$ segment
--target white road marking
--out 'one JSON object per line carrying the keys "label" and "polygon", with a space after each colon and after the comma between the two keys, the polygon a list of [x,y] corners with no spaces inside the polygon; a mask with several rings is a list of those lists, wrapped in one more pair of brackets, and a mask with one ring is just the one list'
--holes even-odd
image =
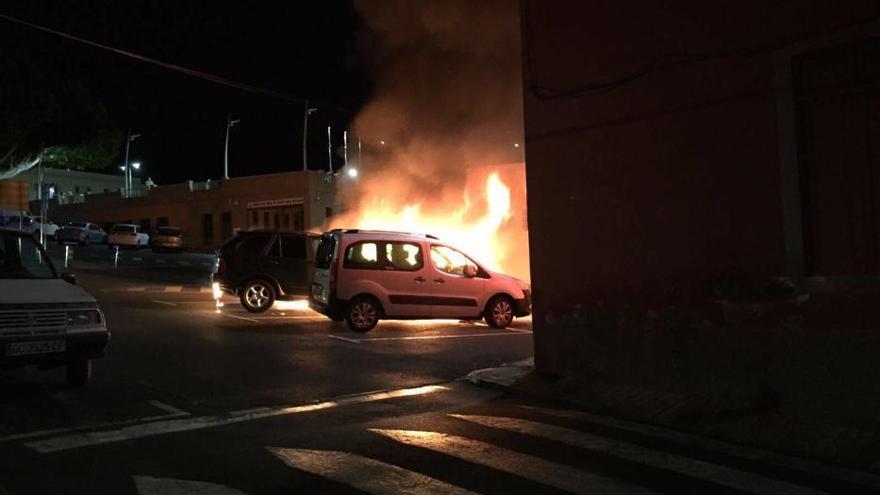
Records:
{"label": "white road marking", "polygon": [[622,480],[617,480],[533,456],[494,446],[490,444],[458,436],[434,432],[403,430],[371,429],[369,430],[404,444],[429,449],[473,463],[481,465],[563,490],[580,494],[639,494],[656,493],[648,489]]}
{"label": "white road marking", "polygon": [[152,302],[153,302],[164,305],[171,306],[177,306],[177,304],[173,302],[158,300],[152,300]]}
{"label": "white road marking", "polygon": [[77,432],[102,429],[122,426],[189,416],[190,413],[183,411],[172,406],[155,400],[151,400],[146,403],[166,412],[168,414],[154,415],[131,419],[114,421],[70,427],[41,430],[7,436],[0,438],[0,443],[16,440],[22,440],[32,438],[43,437],[55,434]]}
{"label": "white road marking", "polygon": [[383,337],[373,338],[357,339],[360,343],[367,342],[399,341],[416,340],[450,339],[478,337],[520,336],[525,334],[521,332],[511,332],[499,331],[499,332],[475,334],[440,335],[415,336],[397,337]]}
{"label": "white road marking", "polygon": [[236,489],[221,485],[212,483],[197,481],[162,478],[158,478],[143,476],[133,476],[138,495],[246,495],[246,493]]}
{"label": "white road marking", "polygon": [[148,403],[157,408],[169,414],[180,415],[187,415],[190,414],[177,408],[173,406],[162,402],[157,400],[149,400]]}
{"label": "white road marking", "polygon": [[195,417],[162,421],[133,425],[113,430],[97,431],[64,435],[26,443],[26,446],[40,453],[47,453],[159,435],[228,425],[272,417],[316,411],[344,406],[411,396],[428,394],[448,390],[446,386],[436,385],[425,386],[364,394],[343,396],[311,404],[294,406],[266,407],[237,411],[222,415]]}
{"label": "white road marking", "polygon": [[706,450],[723,452],[730,455],[786,468],[839,479],[880,489],[880,476],[865,472],[828,465],[815,461],[730,443],[701,436],[634,422],[596,415],[580,411],[565,410],[528,406],[518,406],[525,409],[553,416],[573,419],[649,435],[681,444]]}
{"label": "white road marking", "polygon": [[253,318],[244,317],[228,313],[220,313],[222,314],[229,317],[248,321],[253,322],[258,322],[258,320]]}
{"label": "white road marking", "polygon": [[449,414],[450,416],[466,421],[488,427],[547,439],[576,447],[594,451],[685,475],[692,478],[700,479],[738,490],[759,494],[788,494],[797,495],[822,494],[827,492],[812,490],[803,486],[774,479],[701,460],[664,452],[567,428],[522,419],[472,415]]}
{"label": "white road marking", "polygon": [[424,493],[456,495],[466,495],[474,493],[457,486],[390,464],[347,452],[300,449],[291,449],[267,447],[269,451],[279,458],[290,467],[308,472],[343,483],[365,492],[373,494],[420,494]]}
{"label": "white road marking", "polygon": [[361,344],[360,340],[348,338],[332,334],[328,334],[328,337],[331,338],[340,340],[345,341],[350,343]]}

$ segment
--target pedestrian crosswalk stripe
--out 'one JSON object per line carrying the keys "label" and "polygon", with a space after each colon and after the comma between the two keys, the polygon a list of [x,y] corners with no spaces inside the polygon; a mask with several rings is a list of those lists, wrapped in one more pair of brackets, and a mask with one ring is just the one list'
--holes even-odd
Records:
{"label": "pedestrian crosswalk stripe", "polygon": [[880,489],[880,476],[868,473],[830,465],[815,461],[741,445],[736,445],[707,437],[629,421],[601,416],[581,411],[566,410],[531,406],[518,406],[524,409],[551,416],[567,418],[652,436],[684,445],[710,451],[719,451],[734,456],[780,467],[846,481]]}
{"label": "pedestrian crosswalk stripe", "polygon": [[641,494],[656,493],[646,488],[625,481],[617,480],[562,464],[558,464],[541,458],[513,451],[468,438],[436,432],[386,429],[369,429],[374,432],[401,443],[428,449],[546,485],[579,494]]}
{"label": "pedestrian crosswalk stripe", "polygon": [[390,464],[351,453],[335,451],[267,447],[269,451],[293,468],[312,473],[350,486],[362,491],[374,494],[428,494],[468,495],[474,493],[457,486]]}
{"label": "pedestrian crosswalk stripe", "polygon": [[246,495],[246,493],[236,489],[221,485],[207,482],[151,477],[145,476],[133,476],[138,495]]}
{"label": "pedestrian crosswalk stripe", "polygon": [[796,495],[821,494],[826,492],[811,490],[802,486],[700,460],[660,451],[567,428],[523,419],[474,415],[450,414],[452,417],[485,426],[547,439],[576,447],[599,452],[605,454],[711,482],[738,490],[761,494],[789,494]]}

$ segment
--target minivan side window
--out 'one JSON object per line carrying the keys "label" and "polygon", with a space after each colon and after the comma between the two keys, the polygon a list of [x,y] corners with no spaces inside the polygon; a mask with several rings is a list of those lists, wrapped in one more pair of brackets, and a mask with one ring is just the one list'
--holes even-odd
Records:
{"label": "minivan side window", "polygon": [[385,255],[385,268],[392,268],[396,270],[411,271],[418,271],[424,266],[422,252],[421,248],[418,244],[401,242],[387,242],[384,247]]}
{"label": "minivan side window", "polygon": [[306,258],[305,240],[302,236],[284,235],[281,238],[281,246],[282,256],[285,258],[302,260]]}
{"label": "minivan side window", "polygon": [[479,270],[478,266],[466,256],[462,253],[446,246],[435,245],[431,247],[431,259],[435,268],[442,272],[452,275],[463,276],[465,266],[469,265],[473,266],[475,270]]}
{"label": "minivan side window", "polygon": [[346,248],[343,267],[347,268],[366,269],[377,269],[381,267],[378,255],[378,242],[362,241],[351,245]]}

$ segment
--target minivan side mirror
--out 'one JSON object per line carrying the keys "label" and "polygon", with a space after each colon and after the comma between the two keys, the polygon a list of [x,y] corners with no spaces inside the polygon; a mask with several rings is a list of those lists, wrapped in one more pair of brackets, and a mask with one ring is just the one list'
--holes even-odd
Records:
{"label": "minivan side mirror", "polygon": [[63,273],[60,278],[67,282],[74,285],[77,285],[77,279],[75,274],[73,273]]}
{"label": "minivan side mirror", "polygon": [[472,278],[477,276],[477,270],[475,266],[468,264],[466,266],[465,264],[463,271],[463,275],[468,278]]}

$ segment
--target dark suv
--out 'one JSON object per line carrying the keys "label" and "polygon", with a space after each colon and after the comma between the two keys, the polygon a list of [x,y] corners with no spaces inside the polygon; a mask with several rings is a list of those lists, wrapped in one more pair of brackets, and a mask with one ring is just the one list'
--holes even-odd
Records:
{"label": "dark suv", "polygon": [[320,241],[320,235],[302,233],[255,230],[239,232],[225,242],[218,251],[218,266],[213,278],[215,288],[240,297],[241,303],[249,312],[263,312],[270,308],[276,299],[288,300],[308,297],[312,278],[315,248]]}

